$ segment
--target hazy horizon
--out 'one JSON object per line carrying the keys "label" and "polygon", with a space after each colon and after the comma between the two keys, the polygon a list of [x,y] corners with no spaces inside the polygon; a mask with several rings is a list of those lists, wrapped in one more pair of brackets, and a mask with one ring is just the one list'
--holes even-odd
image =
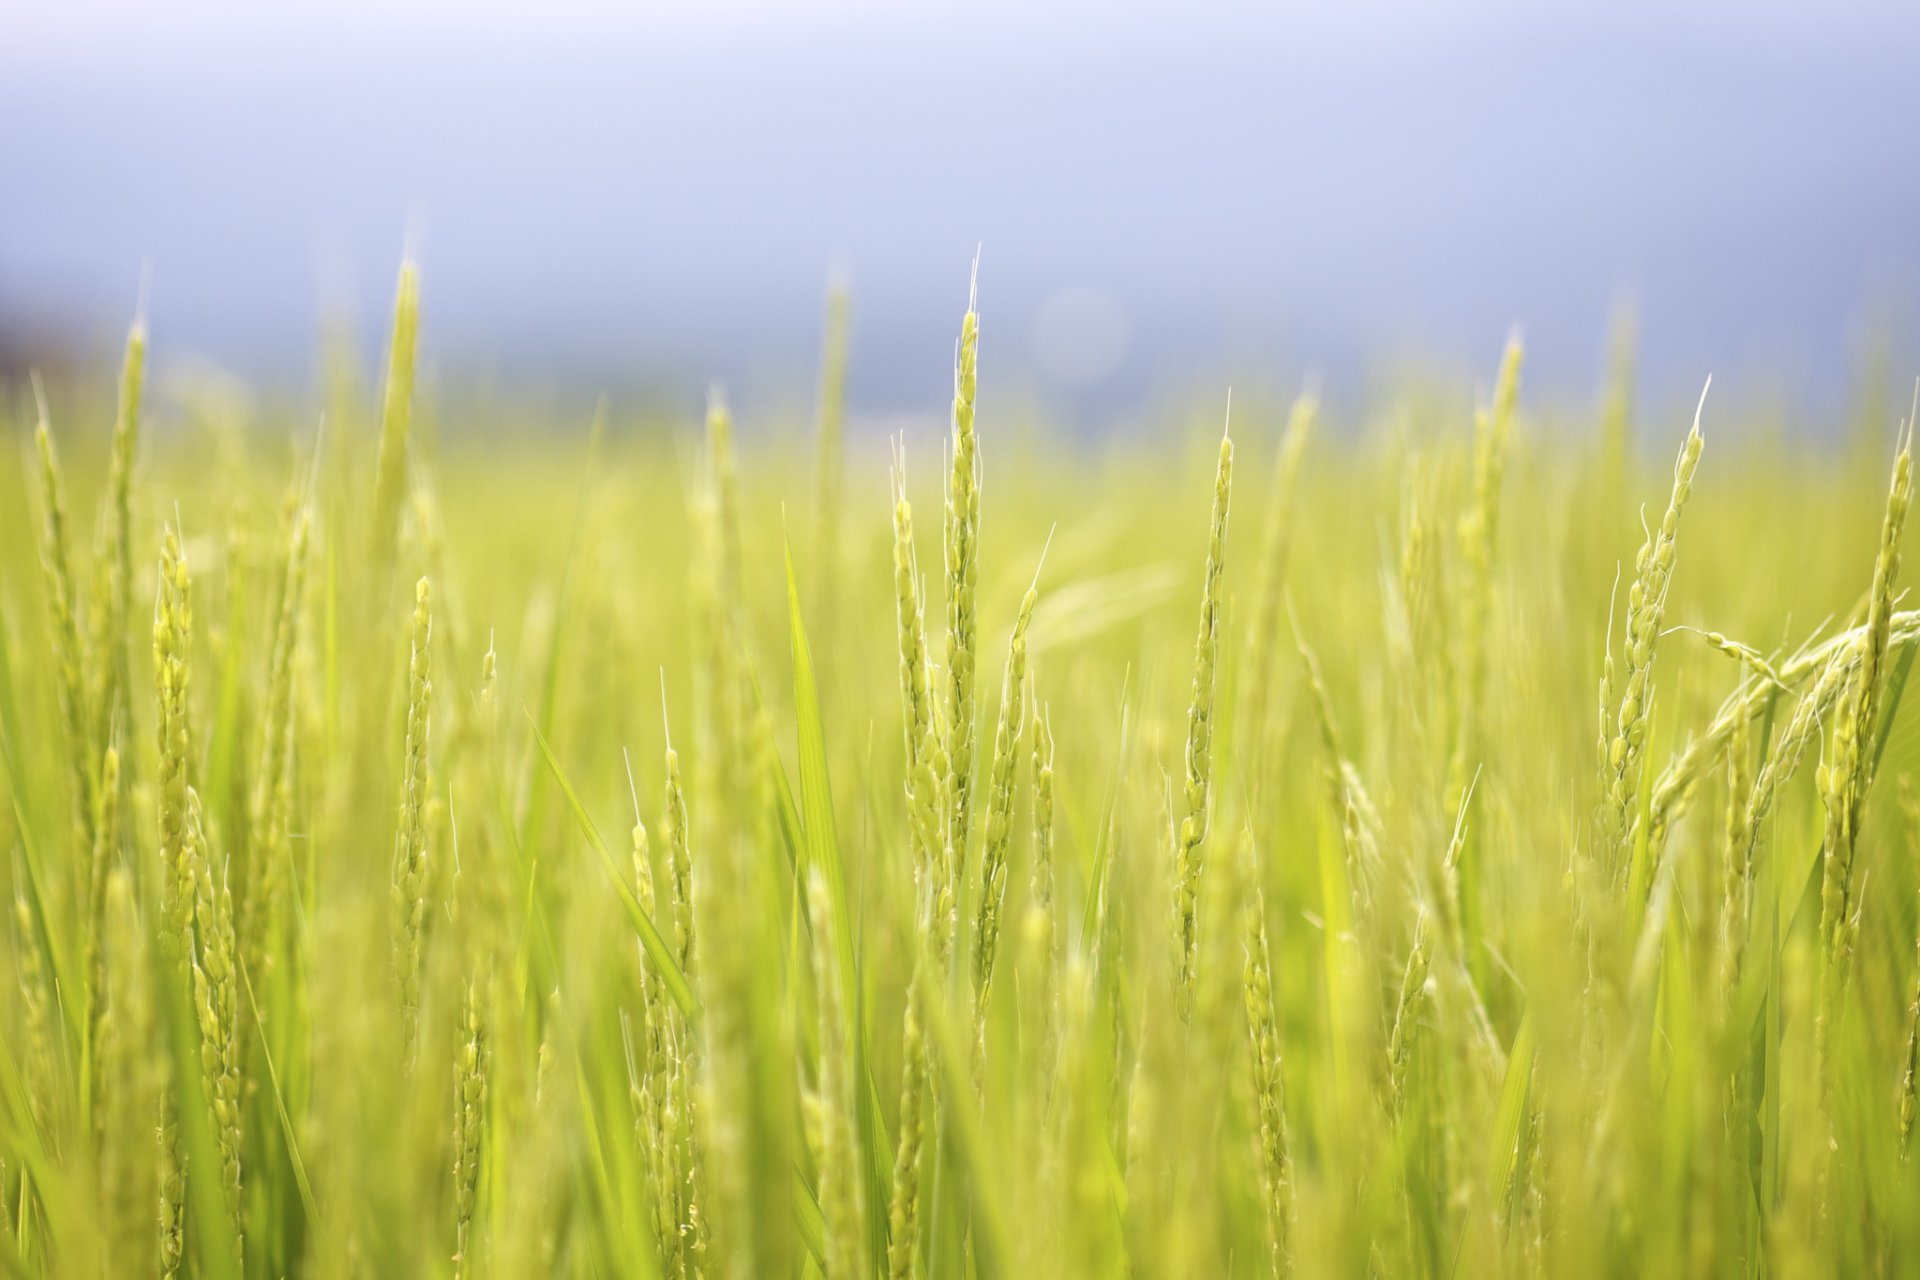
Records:
{"label": "hazy horizon", "polygon": [[1713,4],[1676,18],[1653,6],[1352,6],[1335,15],[1275,17],[1236,5],[1204,5],[1173,17],[1138,7],[1028,14],[1017,6],[825,6],[803,22],[770,3],[734,3],[629,16],[592,4],[535,12],[513,6],[299,7],[262,16],[234,3],[190,4],[160,16],[126,4],[25,5],[0,16],[0,152],[11,190],[0,210],[0,332],[94,343],[125,326],[145,269],[157,359],[196,357],[268,380],[305,377],[325,313],[344,314],[370,349],[383,327],[396,262],[410,241],[424,270],[427,354],[443,366],[541,382],[789,385],[811,376],[826,279],[843,271],[855,292],[854,409],[889,414],[939,402],[976,247],[987,367],[1064,415],[1097,414],[1168,382],[1201,376],[1351,382],[1389,362],[1422,361],[1488,378],[1507,329],[1525,329],[1533,385],[1572,393],[1598,379],[1614,302],[1637,304],[1648,395],[1682,396],[1708,373],[1732,397],[1776,389],[1831,406],[1853,387],[1867,328],[1886,331],[1895,376],[1908,376],[1920,261],[1920,136],[1906,92],[1920,49],[1920,18],[1891,5],[1841,4],[1818,17]]}

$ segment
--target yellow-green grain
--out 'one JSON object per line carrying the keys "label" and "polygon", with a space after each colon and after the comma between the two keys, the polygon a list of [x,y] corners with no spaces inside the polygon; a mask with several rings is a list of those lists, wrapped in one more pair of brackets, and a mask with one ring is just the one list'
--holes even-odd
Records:
{"label": "yellow-green grain", "polygon": [[956,357],[951,418],[950,465],[944,525],[947,624],[946,791],[950,845],[958,859],[966,858],[971,816],[975,729],[976,608],[981,469],[975,429],[977,378],[978,321],[974,290],[970,290],[969,304],[963,319]]}
{"label": "yellow-green grain", "polygon": [[910,775],[919,760],[921,746],[931,724],[928,662],[923,597],[913,530],[911,507],[906,497],[904,449],[896,442],[892,479],[893,503],[893,564],[899,664],[906,757]]}
{"label": "yellow-green grain", "polygon": [[1729,739],[1726,756],[1727,796],[1723,820],[1722,855],[1724,862],[1718,963],[1720,991],[1730,997],[1735,993],[1748,932],[1749,906],[1752,890],[1752,833],[1749,827],[1748,803],[1753,785],[1753,775],[1750,721],[1740,719]]}
{"label": "yellow-green grain", "polygon": [[[161,915],[161,954],[168,968],[181,977],[190,973],[194,901],[194,875],[188,826],[191,737],[188,703],[192,622],[191,583],[176,529],[170,526],[163,533],[153,626],[160,794],[156,797]],[[183,1083],[175,1078],[170,1095],[162,1097],[158,1110],[159,1251],[162,1276],[170,1280],[179,1275],[185,1259],[186,1206],[186,1169],[175,1110]]]}
{"label": "yellow-green grain", "polygon": [[1636,559],[1635,574],[1628,591],[1623,652],[1625,676],[1603,762],[1605,831],[1613,846],[1608,858],[1616,869],[1634,824],[1633,804],[1639,788],[1641,760],[1652,715],[1654,658],[1675,559],[1678,523],[1691,491],[1703,444],[1699,421],[1706,397],[1704,388],[1692,427],[1676,459],[1669,505],[1657,528],[1650,529]]}
{"label": "yellow-green grain", "polygon": [[296,735],[294,672],[304,594],[311,521],[309,511],[296,495],[290,499],[287,514],[287,538],[269,658],[266,700],[257,748],[258,760],[249,806],[250,873],[245,909],[243,954],[250,974],[265,974],[269,948],[279,930],[292,861],[289,833],[293,804],[293,772]]}
{"label": "yellow-green grain", "polygon": [[1523,351],[1517,332],[1506,343],[1491,406],[1475,413],[1471,505],[1461,518],[1456,535],[1466,574],[1457,627],[1455,734],[1448,775],[1447,810],[1455,809],[1480,761],[1485,745],[1482,738],[1494,601],[1494,566],[1499,547],[1499,520],[1503,499],[1503,481],[1513,432]]}
{"label": "yellow-green grain", "polygon": [[153,1228],[159,1195],[158,1168],[153,1147],[156,1111],[162,1104],[165,1069],[151,1049],[156,1035],[152,1004],[152,959],[135,902],[133,881],[125,867],[115,864],[106,875],[102,933],[103,1003],[94,1050],[96,1090],[94,1121],[100,1198],[106,1221],[101,1234],[108,1264],[122,1273],[151,1273],[159,1269]]}
{"label": "yellow-green grain", "polygon": [[487,1062],[489,1047],[476,982],[468,981],[455,1067],[455,1122],[454,1131],[455,1273],[458,1278],[473,1274],[473,1232],[485,1147],[488,1079]]}
{"label": "yellow-green grain", "polygon": [[221,1164],[222,1185],[237,1241],[240,1234],[242,1210],[242,1083],[238,1037],[237,963],[231,899],[223,869],[217,877],[199,795],[190,788],[187,794],[186,826],[194,879],[194,935],[184,940],[192,959],[194,1009],[198,1028],[201,1081],[213,1119]]}
{"label": "yellow-green grain", "polygon": [[420,978],[430,873],[426,808],[429,789],[428,754],[432,701],[431,654],[432,616],[429,580],[422,578],[416,583],[416,601],[409,632],[408,701],[392,882],[394,967],[399,992],[404,1041],[409,1057],[417,1035],[420,1009]]}
{"label": "yellow-green grain", "polygon": [[1035,584],[1025,593],[1009,644],[989,778],[978,912],[975,927],[974,978],[976,1002],[976,1041],[984,1036],[985,1004],[992,982],[1006,888],[1007,858],[1011,837],[1014,784],[1024,726],[1026,683],[1027,633],[1037,600],[1037,569]]}
{"label": "yellow-green grain", "polygon": [[693,872],[688,827],[688,814],[677,752],[669,743],[665,752],[665,775],[662,825],[667,855],[666,862],[669,874],[670,904],[674,935],[675,959],[684,974],[691,975],[696,961]]}
{"label": "yellow-green grain", "polygon": [[33,911],[20,876],[16,880],[13,898],[14,932],[18,968],[17,983],[23,1029],[21,1055],[26,1060],[24,1070],[34,1087],[36,1118],[44,1123],[50,1105],[45,1096],[49,1082],[59,1077],[50,1009],[56,994],[47,971]]}
{"label": "yellow-green grain", "polygon": [[1389,1107],[1396,1117],[1404,1111],[1407,1100],[1407,1082],[1420,1021],[1428,1001],[1429,956],[1426,918],[1424,913],[1418,917],[1401,984],[1389,1037],[1387,1053]]}
{"label": "yellow-green grain", "polygon": [[1817,1060],[1825,1073],[1828,1026],[1847,983],[1858,925],[1853,902],[1853,868],[1863,804],[1877,765],[1875,739],[1900,559],[1901,538],[1912,495],[1911,426],[1895,460],[1867,602],[1867,615],[1855,670],[1844,690],[1832,724],[1826,758],[1815,774],[1826,817],[1823,851],[1821,926],[1828,972],[1816,1021]]}
{"label": "yellow-green grain", "polygon": [[79,619],[67,525],[63,476],[49,426],[44,396],[37,403],[39,417],[34,434],[38,458],[39,495],[42,512],[41,554],[52,634],[54,684],[66,731],[75,849],[91,849],[93,805],[93,722],[89,709],[86,680],[87,662]]}
{"label": "yellow-green grain", "polygon": [[88,1123],[98,1113],[105,1082],[100,1073],[100,1044],[108,1004],[105,942],[107,935],[108,880],[116,865],[121,840],[120,753],[110,745],[103,753],[94,824],[94,838],[87,878],[87,918],[83,938],[87,987],[82,1092]]}
{"label": "yellow-green grain", "polygon": [[1289,1272],[1293,1203],[1293,1177],[1274,990],[1274,972],[1267,930],[1265,896],[1259,884],[1251,840],[1244,845],[1250,866],[1242,926],[1245,942],[1243,981],[1250,1051],[1249,1060],[1256,1121],[1255,1140],[1262,1183],[1262,1203],[1267,1225],[1271,1269],[1276,1276]]}
{"label": "yellow-green grain", "polygon": [[187,811],[192,753],[192,740],[188,705],[192,624],[191,581],[175,527],[164,531],[156,591],[154,646],[160,791],[156,805],[159,833],[163,951],[182,960],[188,954],[178,948],[191,931],[194,889],[187,830]]}
{"label": "yellow-green grain", "polygon": [[146,334],[143,322],[136,322],[129,331],[120,379],[117,410],[111,443],[106,493],[102,501],[98,548],[96,554],[96,597],[92,614],[92,656],[95,675],[92,696],[95,742],[107,746],[118,723],[129,728],[132,714],[129,627],[133,574],[132,539],[132,477],[137,453],[146,355]]}
{"label": "yellow-green grain", "polygon": [[1221,577],[1223,572],[1232,479],[1233,448],[1230,434],[1223,433],[1218,454],[1189,701],[1183,781],[1175,810],[1174,891],[1175,986],[1176,1009],[1183,1020],[1190,1016],[1198,936],[1198,899],[1204,846],[1210,814],[1210,791],[1213,776],[1214,696],[1223,603]]}
{"label": "yellow-green grain", "polygon": [[889,1238],[887,1268],[890,1280],[912,1280],[918,1246],[921,1197],[924,1112],[929,1083],[930,1059],[918,1008],[920,959],[916,959],[915,975],[910,976],[904,1003],[901,1051],[902,1073],[898,1118],[899,1135],[895,1151],[889,1208]]}
{"label": "yellow-green grain", "polygon": [[1026,971],[1032,974],[1033,1001],[1039,1010],[1039,1037],[1037,1057],[1045,1076],[1049,1096],[1059,1028],[1058,979],[1060,921],[1055,894],[1054,841],[1055,807],[1054,744],[1045,707],[1036,706],[1032,719],[1033,835],[1030,870],[1029,904],[1025,929]]}

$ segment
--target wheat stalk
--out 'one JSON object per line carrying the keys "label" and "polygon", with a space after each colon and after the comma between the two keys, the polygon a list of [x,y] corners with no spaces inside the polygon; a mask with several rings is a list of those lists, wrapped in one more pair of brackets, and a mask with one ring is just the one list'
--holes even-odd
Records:
{"label": "wheat stalk", "polygon": [[1213,772],[1214,690],[1222,606],[1221,588],[1231,489],[1233,450],[1230,432],[1223,431],[1218,455],[1187,721],[1184,781],[1176,810],[1174,861],[1174,931],[1176,951],[1175,1007],[1184,1022],[1191,1012],[1198,931],[1198,894]]}
{"label": "wheat stalk", "polygon": [[93,738],[86,679],[87,659],[82,638],[67,529],[63,476],[49,426],[45,398],[35,381],[37,420],[34,437],[38,458],[39,494],[43,516],[41,554],[49,605],[56,689],[67,735],[75,849],[90,849],[93,842],[92,821],[94,809]]}
{"label": "wheat stalk", "polygon": [[1458,683],[1455,738],[1448,771],[1447,809],[1456,808],[1480,759],[1493,607],[1493,568],[1497,549],[1504,474],[1511,445],[1523,351],[1517,332],[1506,343],[1491,407],[1475,415],[1471,505],[1458,524],[1458,540],[1467,575],[1459,623],[1460,654],[1455,672]]}
{"label": "wheat stalk", "polygon": [[1245,958],[1243,980],[1253,1094],[1256,1111],[1256,1141],[1270,1246],[1271,1267],[1276,1276],[1290,1270],[1290,1243],[1293,1207],[1293,1175],[1285,1105],[1285,1090],[1273,990],[1274,976],[1266,923],[1266,904],[1250,839],[1243,846],[1249,870],[1246,880],[1251,887],[1244,900]]}
{"label": "wheat stalk", "polygon": [[289,496],[286,518],[287,539],[269,659],[266,707],[258,744],[259,761],[249,805],[250,862],[253,879],[246,900],[243,953],[249,973],[264,974],[269,951],[281,923],[292,855],[289,838],[293,801],[293,767],[296,736],[294,666],[305,585],[311,522],[309,506],[296,494]]}
{"label": "wheat stalk", "polygon": [[427,751],[431,724],[432,691],[430,642],[432,630],[431,589],[424,576],[416,584],[416,602],[410,627],[409,690],[392,882],[394,967],[400,997],[404,1042],[410,1059],[418,1031],[423,938],[425,931],[429,874],[426,805],[429,788]]}
{"label": "wheat stalk", "polygon": [[462,1042],[458,1048],[454,1073],[455,1089],[454,1162],[453,1175],[455,1206],[455,1273],[458,1278],[473,1274],[472,1231],[480,1183],[480,1170],[485,1151],[488,1079],[487,1062],[489,1047],[476,983],[468,981],[462,1017]]}
{"label": "wheat stalk", "polygon": [[1023,598],[1010,640],[990,770],[978,912],[976,921],[974,981],[976,1006],[976,1045],[984,1045],[985,1007],[993,975],[1006,888],[1007,856],[1011,838],[1014,780],[1019,758],[1019,740],[1024,730],[1026,688],[1027,634],[1037,600],[1037,587],[1040,569],[1036,567],[1034,582]]}
{"label": "wheat stalk", "polygon": [[1418,1022],[1428,1001],[1429,956],[1426,917],[1424,912],[1417,918],[1415,931],[1403,975],[1389,1037],[1387,1053],[1389,1107],[1396,1119],[1404,1113],[1407,1099],[1407,1080],[1418,1030]]}
{"label": "wheat stalk", "polygon": [[975,430],[978,334],[976,261],[967,310],[963,318],[955,365],[949,474],[944,527],[947,605],[946,796],[949,807],[948,843],[958,858],[965,858],[970,825],[975,725],[976,604],[978,559],[980,465]]}
{"label": "wheat stalk", "polygon": [[124,357],[106,487],[102,502],[96,566],[97,597],[92,615],[95,678],[91,694],[95,741],[103,746],[110,744],[117,722],[131,725],[131,664],[128,622],[132,615],[131,490],[139,431],[146,349],[145,325],[137,321],[129,331]]}
{"label": "wheat stalk", "polygon": [[1862,808],[1878,759],[1874,744],[1900,559],[1900,541],[1912,496],[1911,422],[1895,459],[1868,598],[1868,610],[1856,668],[1846,686],[1833,721],[1827,755],[1815,775],[1826,815],[1821,900],[1821,934],[1826,948],[1828,977],[1816,1018],[1816,1057],[1824,1082],[1830,1021],[1847,984],[1858,925],[1852,902],[1852,872]]}
{"label": "wheat stalk", "polygon": [[902,1040],[902,1078],[899,1106],[899,1138],[895,1153],[889,1211],[889,1240],[887,1269],[890,1280],[909,1280],[914,1274],[919,1232],[924,1114],[930,1079],[930,1059],[918,1008],[922,958],[917,955],[904,1000]]}
{"label": "wheat stalk", "polygon": [[[1649,531],[1636,560],[1635,576],[1628,592],[1624,651],[1625,676],[1602,769],[1605,786],[1605,820],[1615,860],[1633,830],[1633,805],[1640,781],[1640,763],[1650,722],[1654,692],[1652,682],[1653,663],[1675,557],[1679,519],[1689,496],[1703,445],[1699,422],[1707,391],[1704,387],[1692,427],[1676,460],[1669,504],[1658,528]],[[1603,679],[1602,702],[1608,705],[1608,683]]]}

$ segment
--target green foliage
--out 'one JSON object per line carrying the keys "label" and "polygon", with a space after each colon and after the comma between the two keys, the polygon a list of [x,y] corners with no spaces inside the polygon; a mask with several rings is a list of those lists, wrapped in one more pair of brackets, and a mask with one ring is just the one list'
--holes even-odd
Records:
{"label": "green foliage", "polygon": [[948,416],[880,448],[846,413],[848,303],[830,303],[817,417],[735,422],[716,391],[704,424],[603,414],[587,442],[532,410],[426,393],[418,277],[402,270],[381,405],[336,378],[326,435],[232,400],[143,393],[147,334],[136,327],[123,368],[1,401],[0,712],[0,1275],[418,1276],[1663,1275],[1908,1274],[1920,1265],[1920,1181],[1907,1156],[1920,1105],[1920,726],[1904,698],[1920,637],[1900,579],[1911,471],[1902,439],[1889,481],[1805,438],[1763,444],[1736,404],[1704,415],[1633,412],[1631,347],[1619,347],[1598,413],[1537,431],[1511,343],[1484,409],[1439,387],[1395,386],[1392,418],[1236,396],[1231,444],[1211,420],[1102,448],[1017,426],[980,372],[980,313],[963,314]]}

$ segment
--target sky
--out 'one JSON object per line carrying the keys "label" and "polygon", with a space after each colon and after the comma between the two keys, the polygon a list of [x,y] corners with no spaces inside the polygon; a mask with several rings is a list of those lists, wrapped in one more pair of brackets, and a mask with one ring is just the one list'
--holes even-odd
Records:
{"label": "sky", "polygon": [[7,0],[0,21],[0,332],[110,347],[144,290],[157,360],[194,358],[267,380],[309,379],[323,316],[347,317],[373,348],[403,251],[421,263],[429,360],[538,382],[803,385],[815,363],[823,291],[837,272],[855,293],[853,407],[881,414],[941,404],[972,262],[978,253],[983,375],[1016,382],[1058,412],[1098,417],[1167,384],[1320,379],[1338,388],[1408,362],[1490,376],[1505,334],[1523,329],[1533,383],[1583,393],[1600,377],[1609,311],[1624,299],[1638,310],[1648,394],[1688,399],[1708,372],[1735,395],[1783,390],[1817,405],[1845,398],[1872,332],[1889,334],[1894,367],[1913,374],[1920,274],[1920,8],[1867,0],[1812,5],[1446,2],[1325,5],[936,3],[399,4]]}

